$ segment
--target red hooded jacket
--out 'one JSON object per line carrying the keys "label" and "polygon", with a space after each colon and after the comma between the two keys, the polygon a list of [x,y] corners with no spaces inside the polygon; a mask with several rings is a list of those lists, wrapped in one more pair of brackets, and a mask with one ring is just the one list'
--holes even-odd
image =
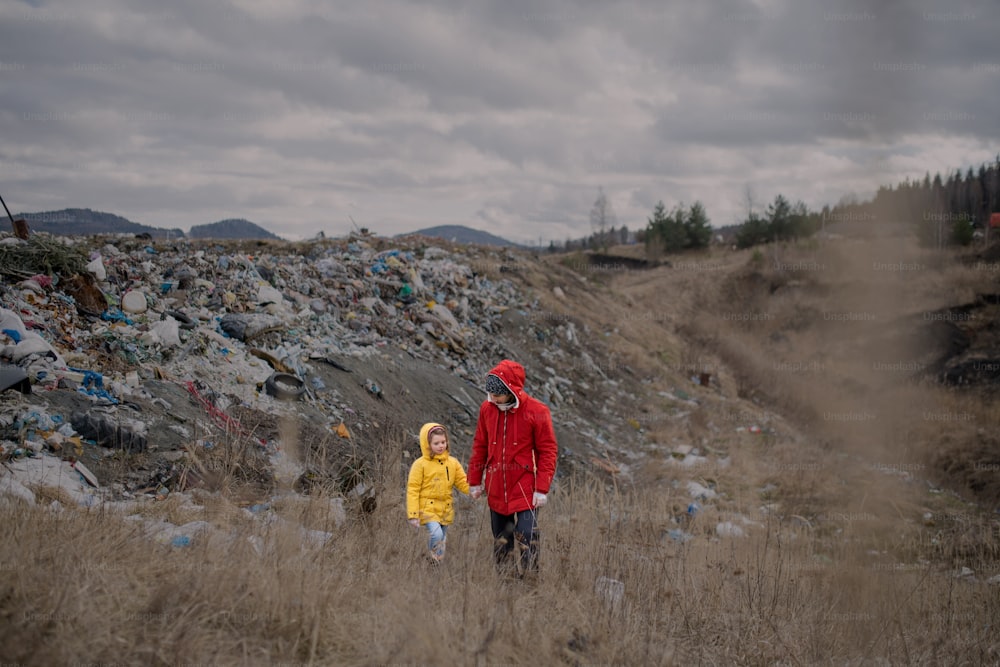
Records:
{"label": "red hooded jacket", "polygon": [[468,482],[473,486],[483,484],[490,508],[500,514],[507,515],[532,509],[533,492],[548,493],[556,468],[558,449],[549,409],[542,403],[524,392],[525,371],[521,365],[511,360],[503,360],[489,373],[500,378],[515,396],[516,405],[504,412],[487,399],[481,405],[469,463]]}

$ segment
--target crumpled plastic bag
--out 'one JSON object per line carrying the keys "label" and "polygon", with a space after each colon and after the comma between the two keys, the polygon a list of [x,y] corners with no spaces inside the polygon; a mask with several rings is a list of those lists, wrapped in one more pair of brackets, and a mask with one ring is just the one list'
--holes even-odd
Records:
{"label": "crumpled plastic bag", "polygon": [[182,343],[179,336],[180,324],[174,317],[168,317],[151,324],[149,328],[150,332],[154,333],[162,345],[166,347],[173,347],[178,346]]}
{"label": "crumpled plastic bag", "polygon": [[26,328],[18,314],[8,309],[0,307],[0,331],[15,343],[8,345],[0,346],[0,356],[8,358],[17,363],[33,354],[50,357],[61,363],[61,358],[54,348],[38,334]]}
{"label": "crumpled plastic bag", "polygon": [[93,274],[98,281],[105,281],[107,276],[105,267],[101,255],[97,255],[86,267],[87,270]]}
{"label": "crumpled plastic bag", "polygon": [[260,314],[228,313],[220,319],[219,328],[226,334],[232,338],[243,341],[270,327],[281,325],[284,321],[283,319],[272,315]]}

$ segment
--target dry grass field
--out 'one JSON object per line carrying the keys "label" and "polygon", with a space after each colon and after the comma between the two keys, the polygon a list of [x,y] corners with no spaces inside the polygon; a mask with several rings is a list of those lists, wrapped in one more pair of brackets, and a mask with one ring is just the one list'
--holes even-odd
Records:
{"label": "dry grass field", "polygon": [[[564,475],[539,517],[543,548],[539,577],[523,581],[494,570],[485,502],[460,499],[443,566],[423,561],[424,536],[402,520],[404,462],[394,439],[386,439],[376,484],[390,490],[372,514],[347,506],[347,521],[341,521],[323,492],[273,503],[264,520],[249,512],[237,486],[144,504],[141,514],[179,524],[203,519],[216,528],[182,549],[149,539],[138,522],[109,507],[96,510],[0,503],[0,656],[6,665],[446,665],[975,665],[1000,663],[1000,528],[994,508],[1000,496],[1000,469],[995,467],[1000,414],[990,393],[949,389],[912,371],[933,349],[912,324],[924,314],[972,298],[982,286],[982,273],[893,239],[775,247],[759,253],[718,250],[648,271],[578,272],[579,284],[551,257],[522,276],[546,308],[580,316],[648,387],[632,416],[645,414],[646,455],[627,478],[596,469]],[[687,386],[698,406],[661,397],[694,369],[712,374],[708,386]],[[690,442],[708,456],[680,471],[669,445]],[[685,479],[699,479],[718,494],[692,513]],[[330,531],[332,539],[316,542],[304,530]],[[880,264],[925,266],[918,270],[879,269]],[[552,296],[550,281],[559,279],[566,297]]]}

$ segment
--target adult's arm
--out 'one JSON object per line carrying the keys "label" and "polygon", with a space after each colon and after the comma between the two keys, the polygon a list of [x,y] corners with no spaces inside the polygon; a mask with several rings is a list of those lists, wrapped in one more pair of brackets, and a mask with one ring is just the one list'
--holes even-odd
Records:
{"label": "adult's arm", "polygon": [[485,410],[486,406],[484,402],[480,409],[469,462],[467,480],[470,486],[478,486],[482,484],[484,469],[486,464],[488,451],[488,440],[487,431],[485,425]]}
{"label": "adult's arm", "polygon": [[540,493],[547,494],[550,488],[555,473],[558,455],[558,447],[549,409],[544,404],[540,404],[533,430],[535,455],[536,455],[536,472],[535,489]]}

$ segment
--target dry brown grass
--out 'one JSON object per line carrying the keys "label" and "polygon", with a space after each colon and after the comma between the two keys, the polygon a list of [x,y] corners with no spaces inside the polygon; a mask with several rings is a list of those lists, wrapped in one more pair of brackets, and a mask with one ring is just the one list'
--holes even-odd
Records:
{"label": "dry brown grass", "polygon": [[[265,522],[216,511],[217,532],[182,549],[151,542],[134,522],[109,512],[3,506],[2,538],[4,570],[0,611],[5,619],[0,651],[6,661],[29,665],[99,662],[154,665],[199,664],[695,664],[982,664],[1000,659],[991,625],[1000,614],[1000,600],[992,587],[955,578],[939,565],[892,559],[880,550],[881,528],[867,529],[864,515],[829,518],[841,533],[755,515],[749,538],[710,538],[717,514],[696,515],[688,528],[696,538],[683,544],[668,537],[678,497],[669,491],[616,494],[588,482],[569,480],[541,516],[544,550],[540,579],[530,583],[497,576],[490,562],[488,521],[482,504],[461,503],[445,566],[436,569],[421,561],[424,536],[405,525],[398,507],[388,506],[342,530],[326,524],[335,537],[325,546],[303,538],[295,518],[322,514],[322,498],[277,511],[286,520]],[[790,485],[799,475],[794,471],[776,474],[778,482]],[[179,507],[159,509],[178,521]],[[602,589],[602,576],[620,583]],[[604,592],[620,585],[621,598]],[[979,573],[986,564],[967,561]]]}

